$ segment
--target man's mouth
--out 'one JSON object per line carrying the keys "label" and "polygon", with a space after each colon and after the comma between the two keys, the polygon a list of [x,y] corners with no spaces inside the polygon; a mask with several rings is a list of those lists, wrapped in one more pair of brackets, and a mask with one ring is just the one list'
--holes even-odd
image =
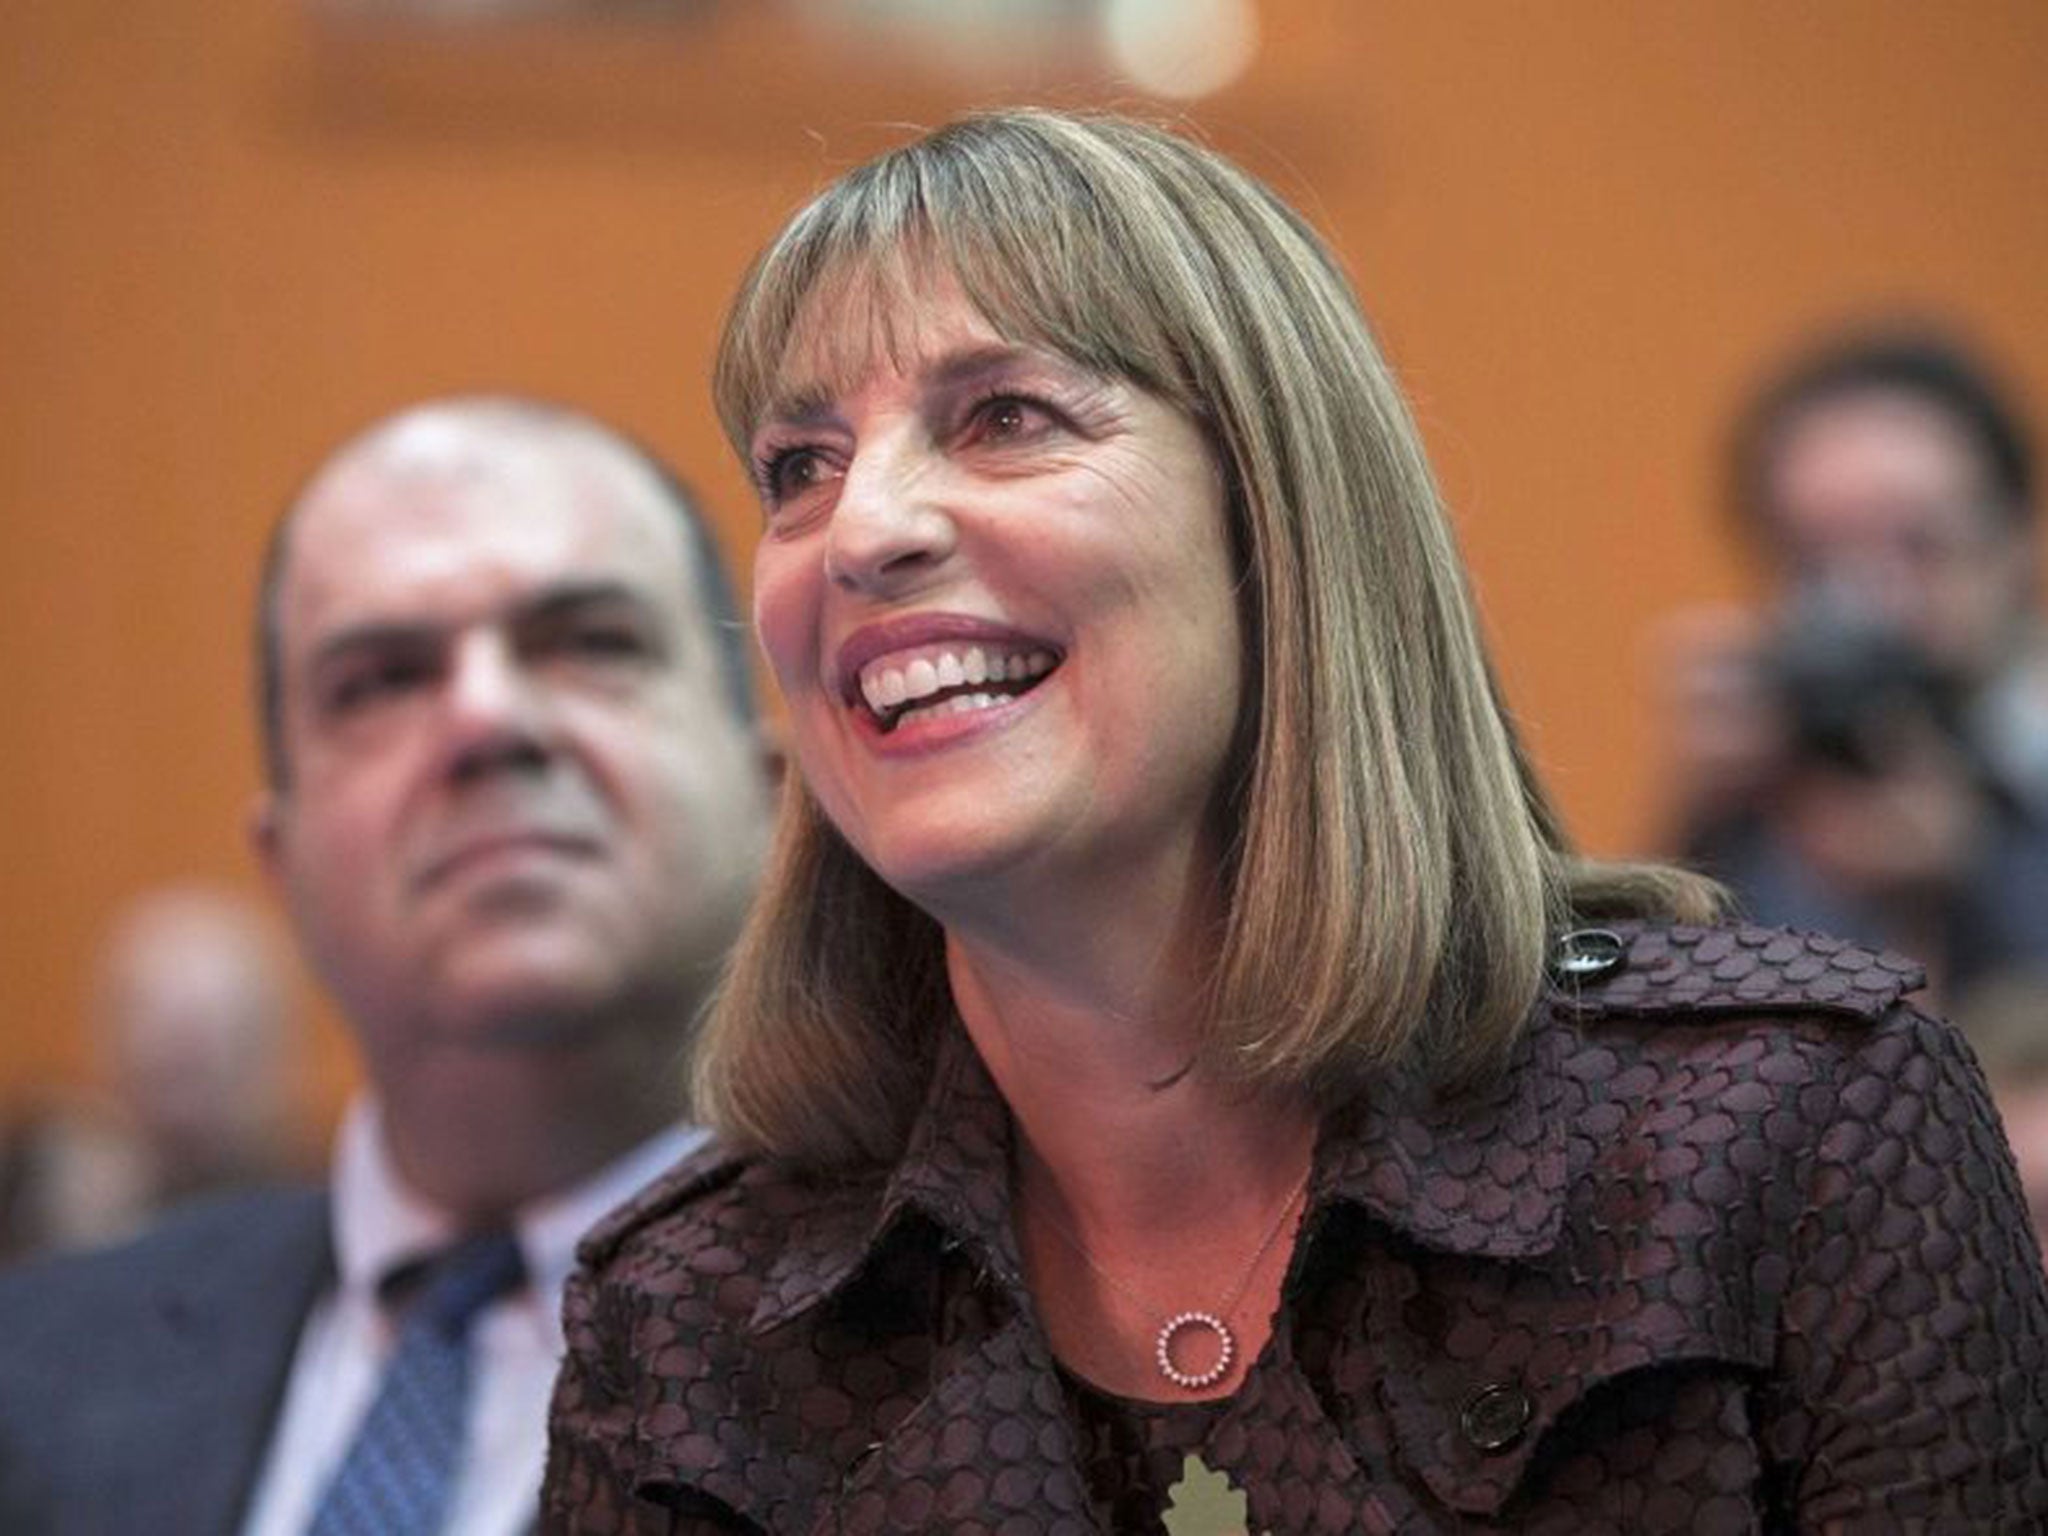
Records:
{"label": "man's mouth", "polygon": [[454,840],[426,862],[418,881],[423,889],[471,874],[480,874],[520,860],[556,859],[578,861],[592,857],[597,847],[590,837],[537,830],[510,829]]}
{"label": "man's mouth", "polygon": [[908,721],[993,708],[1033,690],[1063,659],[1049,647],[952,641],[891,653],[862,666],[857,677],[859,701],[886,734]]}

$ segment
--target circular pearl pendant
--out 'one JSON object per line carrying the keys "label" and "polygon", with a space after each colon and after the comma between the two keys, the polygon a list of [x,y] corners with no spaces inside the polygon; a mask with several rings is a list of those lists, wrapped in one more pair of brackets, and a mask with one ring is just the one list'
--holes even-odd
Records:
{"label": "circular pearl pendant", "polygon": [[[1158,1369],[1167,1380],[1184,1389],[1198,1390],[1220,1381],[1228,1371],[1236,1354],[1234,1337],[1222,1319],[1211,1313],[1200,1311],[1189,1311],[1175,1315],[1162,1326],[1157,1336],[1155,1353]],[[1173,1363],[1171,1349],[1174,1339],[1189,1331],[1210,1333],[1216,1340],[1217,1358],[1208,1370],[1198,1374],[1181,1370]]]}

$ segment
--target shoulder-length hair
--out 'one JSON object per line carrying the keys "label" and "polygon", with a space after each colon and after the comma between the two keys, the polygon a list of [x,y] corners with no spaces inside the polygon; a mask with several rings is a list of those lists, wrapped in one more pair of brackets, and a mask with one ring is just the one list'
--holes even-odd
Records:
{"label": "shoulder-length hair", "polygon": [[[1005,340],[1043,348],[1165,399],[1204,427],[1225,473],[1247,639],[1244,713],[1220,797],[1225,913],[1215,947],[1202,1045],[1208,1066],[1249,1084],[1298,1085],[1333,1103],[1374,1073],[1411,1063],[1447,1081],[1482,1074],[1500,1062],[1543,988],[1547,941],[1574,909],[1666,909],[1706,916],[1711,889],[1675,871],[1588,866],[1570,858],[1491,679],[1460,559],[1414,424],[1337,262],[1301,217],[1256,179],[1186,138],[1125,120],[1015,109],[960,120],[843,175],[798,214],[758,259],[731,308],[713,387],[724,430],[744,458],[799,330],[830,313],[835,334],[803,336],[806,348],[868,350],[916,307],[918,288],[947,274]],[[821,1168],[888,1162],[899,1154],[950,1006],[940,928],[866,867],[792,776],[767,879],[700,1041],[693,1091],[697,1110],[737,1144]]]}

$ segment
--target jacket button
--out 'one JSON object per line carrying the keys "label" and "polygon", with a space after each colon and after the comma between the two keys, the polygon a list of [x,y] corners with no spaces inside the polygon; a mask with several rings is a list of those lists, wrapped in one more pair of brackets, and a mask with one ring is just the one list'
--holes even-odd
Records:
{"label": "jacket button", "polygon": [[1551,959],[1551,970],[1556,977],[1576,983],[1584,983],[1601,978],[1621,968],[1625,964],[1626,946],[1619,935],[1607,929],[1587,928],[1565,934],[1555,942]]}
{"label": "jacket button", "polygon": [[1495,1383],[1484,1386],[1465,1403],[1460,1416],[1461,1427],[1468,1442],[1482,1452],[1492,1453],[1508,1449],[1519,1440],[1533,1415],[1533,1405],[1525,1392],[1513,1384]]}

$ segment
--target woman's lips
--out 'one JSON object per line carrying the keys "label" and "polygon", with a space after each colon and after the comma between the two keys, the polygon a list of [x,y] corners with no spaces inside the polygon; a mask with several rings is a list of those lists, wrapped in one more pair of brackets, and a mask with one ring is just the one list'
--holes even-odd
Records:
{"label": "woman's lips", "polygon": [[1010,627],[966,616],[938,614],[893,620],[858,629],[840,648],[836,675],[841,701],[886,735],[908,720],[948,717],[997,708],[1030,691],[1061,664],[1065,655],[1052,641]]}
{"label": "woman's lips", "polygon": [[978,690],[945,697],[933,703],[896,712],[885,719],[863,704],[851,711],[857,734],[877,754],[889,757],[913,756],[943,748],[993,729],[1001,729],[1033,706],[1038,695],[1029,691],[1019,694]]}
{"label": "woman's lips", "polygon": [[862,702],[885,733],[910,719],[928,715],[965,713],[997,706],[1030,690],[1059,664],[1056,655],[1048,649],[1020,646],[1014,648],[980,643],[947,642],[904,652],[892,652],[863,668],[858,678]]}

